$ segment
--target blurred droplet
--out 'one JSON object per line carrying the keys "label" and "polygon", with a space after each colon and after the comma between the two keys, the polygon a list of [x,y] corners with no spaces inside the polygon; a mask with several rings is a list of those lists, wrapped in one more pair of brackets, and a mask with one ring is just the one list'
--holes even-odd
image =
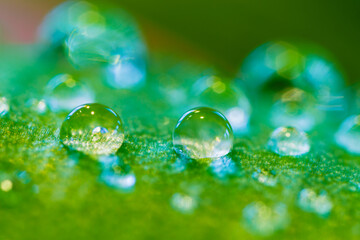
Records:
{"label": "blurred droplet", "polygon": [[40,41],[47,43],[53,44],[55,46],[59,46],[63,44],[65,40],[74,30],[79,28],[84,29],[90,29],[94,26],[98,26],[104,24],[104,20],[98,12],[97,8],[93,5],[87,2],[83,1],[68,1],[59,5],[50,12],[44,19],[39,29],[39,35]]}
{"label": "blurred droplet", "polygon": [[5,115],[9,112],[10,108],[8,100],[6,97],[0,97],[0,117],[1,117]]}
{"label": "blurred droplet", "polygon": [[253,172],[252,177],[254,179],[263,184],[267,186],[272,186],[272,187],[276,185],[278,181],[277,180],[276,176],[268,172],[264,171],[263,171],[260,169],[256,170],[258,171]]}
{"label": "blurred droplet", "polygon": [[269,206],[262,202],[253,202],[245,207],[243,210],[243,223],[247,230],[254,234],[254,235],[267,236],[274,234],[277,231],[285,228],[289,224],[289,219],[286,205],[279,203],[272,207]]}
{"label": "blurred droplet", "polygon": [[312,130],[321,117],[321,113],[316,109],[316,101],[314,97],[309,93],[297,88],[290,88],[283,92],[278,100],[275,102],[270,111],[270,120],[271,124],[275,127],[286,126],[291,126],[307,131]]}
{"label": "blurred droplet", "polygon": [[360,153],[360,144],[359,146],[360,138],[360,115],[353,115],[349,117],[348,117],[341,125],[335,135],[335,140],[337,144],[347,150],[348,152],[359,155]]}
{"label": "blurred droplet", "polygon": [[221,179],[223,179],[229,176],[235,175],[238,169],[236,165],[233,160],[229,157],[227,156],[223,156],[225,157],[222,157],[215,159],[211,162],[209,167],[212,173],[217,177]]}
{"label": "blurred droplet", "polygon": [[229,81],[230,80],[226,81],[216,76],[207,76],[201,78],[194,83],[192,91],[195,96],[195,101],[194,101],[197,106],[202,106],[209,107],[217,109],[222,112],[226,116],[230,123],[232,127],[235,134],[243,133],[247,131],[249,126],[249,121],[251,113],[251,108],[250,103],[245,94],[242,90],[238,88]]}
{"label": "blurred droplet", "polygon": [[327,217],[329,214],[333,206],[326,193],[327,192],[322,192],[318,195],[314,190],[310,189],[304,189],[299,193],[298,202],[299,206],[305,211],[309,212],[313,212],[323,217]]}
{"label": "blurred droplet", "polygon": [[310,143],[306,133],[300,130],[293,127],[279,127],[272,133],[270,138],[268,142],[268,146],[270,150],[282,156],[299,156],[308,153],[310,150]]}
{"label": "blurred droplet", "polygon": [[180,212],[185,214],[189,214],[193,213],[197,206],[198,205],[197,200],[189,195],[184,194],[180,193],[175,193],[171,198],[171,206],[176,210]]}
{"label": "blurred droplet", "polygon": [[45,99],[51,110],[55,112],[64,111],[69,111],[82,104],[94,102],[95,97],[93,92],[88,86],[81,82],[74,79],[71,75],[67,74],[59,74],[50,80],[46,87]]}

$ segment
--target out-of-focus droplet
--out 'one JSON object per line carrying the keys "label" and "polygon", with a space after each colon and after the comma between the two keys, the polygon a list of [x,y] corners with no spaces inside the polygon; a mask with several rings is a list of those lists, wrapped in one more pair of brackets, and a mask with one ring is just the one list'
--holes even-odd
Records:
{"label": "out-of-focus droplet", "polygon": [[134,174],[132,173],[125,174],[121,174],[111,171],[103,171],[101,175],[100,176],[100,180],[110,187],[126,192],[132,190],[134,187],[136,182],[136,178]]}
{"label": "out-of-focus droplet", "polygon": [[233,132],[230,124],[225,117],[219,112],[213,109],[204,107],[200,107],[191,110],[185,113],[179,120],[174,130],[173,137],[173,142],[174,150],[181,156],[194,159],[215,158],[221,157],[226,155],[231,151],[233,144]]}
{"label": "out-of-focus droplet", "polygon": [[106,68],[106,76],[105,80],[107,85],[113,88],[118,89],[128,89],[143,86],[145,81],[146,75],[146,65],[144,59],[141,57],[133,57],[119,56],[120,59],[115,63],[109,64]]}
{"label": "out-of-focus droplet", "polygon": [[209,167],[211,172],[217,177],[221,179],[227,178],[229,176],[235,175],[238,169],[235,163],[230,157],[226,156],[225,156],[223,157],[222,157],[215,159],[211,162]]}
{"label": "out-of-focus droplet", "polygon": [[0,97],[0,117],[1,117],[7,114],[8,113],[10,108],[8,100],[6,97]]}
{"label": "out-of-focus droplet", "polygon": [[95,98],[93,92],[86,84],[76,80],[69,74],[59,74],[50,80],[46,87],[45,99],[51,110],[55,112],[64,111],[69,111],[82,104],[94,102]]}
{"label": "out-of-focus droplet", "polygon": [[307,131],[311,130],[316,125],[318,121],[321,116],[320,112],[316,108],[316,101],[314,97],[309,93],[297,88],[290,88],[281,94],[279,100],[277,100],[270,110],[270,119],[271,123],[274,127],[287,126],[293,126],[302,130]]}
{"label": "out-of-focus droplet", "polygon": [[264,185],[273,187],[274,186],[277,184],[277,179],[275,175],[270,172],[267,172],[260,169],[259,169],[253,173],[252,176],[253,179],[258,181],[260,183],[264,184]]}
{"label": "out-of-focus droplet", "polygon": [[46,113],[48,111],[48,107],[46,101],[43,99],[30,98],[26,103],[26,106],[32,110],[33,111],[41,115],[42,114]]}
{"label": "out-of-focus droplet", "polygon": [[314,190],[310,189],[304,189],[300,191],[298,199],[298,205],[305,211],[309,212],[313,212],[323,217],[327,217],[329,214],[333,206],[332,202],[329,199],[326,193],[327,192],[322,192],[318,195]]}
{"label": "out-of-focus droplet", "polygon": [[0,184],[0,187],[2,191],[7,192],[11,191],[13,187],[13,182],[11,180],[7,179],[3,180]]}
{"label": "out-of-focus droplet", "polygon": [[360,155],[360,144],[359,146],[360,138],[360,115],[353,115],[345,119],[345,120],[341,125],[335,135],[335,140],[337,144],[345,149],[349,152],[353,154]]}
{"label": "out-of-focus droplet", "polygon": [[62,45],[67,37],[76,29],[80,28],[87,31],[91,32],[91,27],[105,24],[105,20],[99,13],[97,8],[93,5],[87,2],[83,1],[68,1],[59,5],[50,12],[44,19],[40,27],[39,32],[39,37],[41,41],[49,43],[58,46]]}
{"label": "out-of-focus droplet", "polygon": [[200,64],[184,61],[179,61],[178,59],[174,59],[167,56],[166,57],[162,56],[155,56],[150,62],[151,66],[149,68],[153,77],[149,78],[149,81],[152,81],[153,90],[159,94],[155,94],[161,101],[167,103],[169,107],[168,110],[170,114],[177,115],[187,110],[192,102],[193,98],[191,91],[194,82],[211,72],[207,67]]}
{"label": "out-of-focus droplet", "polygon": [[107,155],[115,153],[121,146],[124,140],[124,133],[123,124],[119,116],[111,109],[101,104],[86,104],[77,107],[68,115],[61,126],[60,137],[61,142],[70,149],[82,152],[91,155]]}
{"label": "out-of-focus droplet", "polygon": [[310,150],[310,143],[306,133],[293,127],[279,127],[272,133],[270,138],[268,142],[268,146],[271,151],[278,154],[282,156],[299,156],[308,153]]}
{"label": "out-of-focus droplet", "polygon": [[[294,45],[281,41],[276,42],[269,42],[262,45],[257,48],[251,53],[248,56],[245,60],[240,70],[240,77],[250,89],[257,91],[261,88],[267,87],[272,89],[287,86],[292,86],[291,81],[300,76],[305,66],[305,61],[304,57]],[[269,81],[282,78],[281,82],[276,81],[273,84]],[[273,78],[276,74],[280,78]]]}
{"label": "out-of-focus droplet", "polygon": [[198,204],[197,200],[193,197],[189,195],[180,193],[175,193],[171,198],[171,206],[176,210],[180,212],[185,214],[189,214],[193,213],[196,208]]}
{"label": "out-of-focus droplet", "polygon": [[277,231],[286,228],[289,222],[289,218],[286,205],[279,203],[272,207],[269,206],[262,202],[253,202],[245,207],[243,210],[243,223],[248,231],[255,235],[264,236],[268,236],[273,234]]}
{"label": "out-of-focus droplet", "polygon": [[233,85],[230,81],[226,81],[216,76],[208,76],[200,78],[194,85],[193,88],[193,93],[196,97],[195,96],[195,101],[196,105],[209,107],[217,109],[222,112],[226,116],[230,123],[232,127],[235,134],[240,133],[246,132],[248,129],[249,121],[251,113],[251,108],[250,103],[244,92],[240,89]]}

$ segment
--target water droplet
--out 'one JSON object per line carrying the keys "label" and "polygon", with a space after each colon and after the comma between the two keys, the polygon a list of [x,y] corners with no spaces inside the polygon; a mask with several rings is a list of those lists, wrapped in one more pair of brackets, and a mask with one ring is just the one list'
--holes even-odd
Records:
{"label": "water droplet", "polygon": [[124,133],[123,124],[119,116],[111,109],[103,105],[94,103],[96,104],[85,104],[76,108],[67,116],[62,125],[60,132],[60,139],[62,143],[70,149],[80,151],[86,154],[95,155],[108,155],[116,152],[122,144],[124,139]]}
{"label": "water droplet", "polygon": [[310,189],[303,189],[299,194],[298,203],[301,208],[305,211],[309,212],[313,212],[323,217],[327,217],[329,214],[333,206],[326,193],[326,192],[322,191],[318,196],[314,190]]}
{"label": "water droplet", "polygon": [[289,219],[286,205],[279,203],[272,207],[268,206],[262,202],[253,202],[245,207],[243,210],[243,218],[245,227],[252,233],[255,235],[265,236],[269,236],[277,231],[285,228],[289,224]]}
{"label": "water droplet", "polygon": [[235,133],[242,133],[248,131],[248,125],[251,113],[251,107],[248,99],[242,90],[236,87],[232,84],[216,76],[207,76],[201,78],[194,84],[193,89],[193,93],[196,97],[195,103],[198,105],[215,108],[224,113],[231,125]]}
{"label": "water droplet", "polygon": [[198,204],[196,199],[187,194],[175,193],[171,198],[171,206],[176,210],[180,212],[185,214],[189,214],[193,213],[196,208]]}
{"label": "water droplet", "polygon": [[7,98],[3,97],[0,97],[0,117],[1,117],[7,114],[10,108]]}
{"label": "water droplet", "polygon": [[88,86],[83,83],[76,80],[69,74],[59,74],[50,80],[46,87],[45,99],[52,111],[56,112],[63,111],[69,111],[82,104],[94,102],[94,94]]}
{"label": "water droplet", "polygon": [[213,109],[204,107],[200,107],[191,110],[187,112],[181,117],[176,125],[173,136],[173,141],[174,149],[178,154],[187,158],[197,159],[212,158],[216,158],[224,156],[231,151],[233,144],[233,133],[230,125],[225,116]]}
{"label": "water droplet", "polygon": [[345,149],[349,152],[355,154],[360,155],[360,147],[359,143],[360,139],[360,115],[353,115],[345,119],[345,120],[341,125],[335,135],[335,140],[337,144]]}
{"label": "water droplet", "polygon": [[311,130],[316,124],[320,116],[316,108],[316,102],[314,97],[309,93],[297,88],[290,88],[282,93],[279,100],[275,102],[270,111],[270,118],[271,124],[275,127],[286,126],[293,126],[302,130],[307,131]]}
{"label": "water droplet", "polygon": [[272,134],[268,142],[268,146],[270,150],[282,156],[299,156],[308,153],[310,150],[310,143],[306,134],[306,133],[293,127],[280,127],[275,130]]}

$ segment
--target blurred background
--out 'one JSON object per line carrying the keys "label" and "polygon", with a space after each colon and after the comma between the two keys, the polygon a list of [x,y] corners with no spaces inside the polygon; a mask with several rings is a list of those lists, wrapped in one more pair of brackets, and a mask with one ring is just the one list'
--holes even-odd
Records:
{"label": "blurred background", "polygon": [[[360,80],[360,71],[358,57],[360,53],[360,31],[359,27],[360,17],[360,2],[356,0],[334,1],[335,0],[271,1],[257,0],[253,1],[237,0],[175,0],[171,1],[155,0],[128,0],[116,1],[107,0],[103,1],[91,1],[102,7],[121,7],[134,16],[139,24],[149,49],[159,51],[170,51],[175,54],[184,55],[209,62],[231,76],[236,73],[243,59],[256,47],[271,40],[284,40],[310,42],[320,46],[329,51],[341,66],[347,81],[354,82]],[[63,1],[57,0],[0,0],[0,17],[1,41],[13,43],[31,43],[35,41],[37,29],[47,12]]]}

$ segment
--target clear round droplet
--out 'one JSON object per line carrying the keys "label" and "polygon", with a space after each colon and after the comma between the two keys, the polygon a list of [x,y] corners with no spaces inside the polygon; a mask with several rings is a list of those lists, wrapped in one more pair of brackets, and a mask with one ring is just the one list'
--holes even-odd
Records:
{"label": "clear round droplet", "polygon": [[268,146],[271,151],[278,154],[282,156],[299,156],[308,153],[310,150],[310,143],[306,133],[294,127],[279,127],[272,133],[270,138],[268,142]]}
{"label": "clear round droplet", "polygon": [[320,113],[316,107],[316,101],[314,97],[309,93],[300,89],[296,88],[290,88],[283,92],[278,99],[271,108],[270,113],[270,120],[271,124],[275,127],[286,126],[293,126],[302,130],[307,131],[312,130],[317,123],[320,117]]}
{"label": "clear round droplet", "polygon": [[341,125],[335,135],[335,140],[337,144],[345,149],[349,152],[358,155],[360,155],[360,144],[359,146],[360,138],[360,115],[353,115],[345,119],[345,120]]}
{"label": "clear round droplet", "polygon": [[0,117],[1,117],[7,114],[10,108],[8,100],[6,97],[0,97]]}
{"label": "clear round droplet", "polygon": [[234,86],[230,81],[226,81],[216,76],[207,76],[200,79],[194,84],[193,89],[194,94],[196,97],[196,105],[198,105],[216,108],[223,113],[229,121],[235,133],[243,133],[247,131],[251,113],[251,108],[250,103],[244,92],[240,89]]}
{"label": "clear round droplet", "polygon": [[112,109],[100,104],[95,103],[93,104],[85,104],[77,107],[68,115],[61,126],[60,135],[60,139],[63,144],[70,149],[82,152],[89,155],[107,155],[115,153],[121,146],[124,140],[124,133],[123,124],[120,118]]}
{"label": "clear round droplet", "polygon": [[187,112],[181,117],[176,125],[173,135],[173,146],[177,154],[186,158],[196,159],[213,158],[221,157],[226,155],[231,151],[233,144],[233,132],[230,124],[224,115],[213,109],[205,107],[198,107]]}
{"label": "clear round droplet", "polygon": [[82,104],[93,102],[95,99],[93,91],[84,83],[74,79],[71,75],[67,74],[59,74],[50,80],[46,87],[45,99],[51,110],[55,112],[65,111],[69,111]]}

